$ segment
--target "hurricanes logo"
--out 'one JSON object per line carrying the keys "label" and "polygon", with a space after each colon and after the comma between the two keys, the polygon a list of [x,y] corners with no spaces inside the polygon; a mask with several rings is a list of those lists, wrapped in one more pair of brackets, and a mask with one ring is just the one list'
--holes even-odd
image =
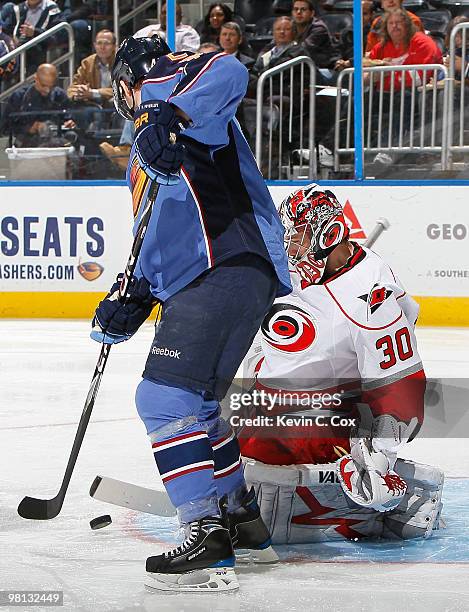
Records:
{"label": "hurricanes logo", "polygon": [[79,273],[85,280],[90,281],[95,280],[100,277],[104,270],[102,266],[96,262],[85,262],[83,263],[79,262],[77,269]]}
{"label": "hurricanes logo", "polygon": [[342,240],[346,232],[346,228],[344,224],[336,219],[329,225],[331,226],[325,228],[323,232],[321,233],[319,241],[319,245],[321,249],[327,249],[335,245],[338,245]]}
{"label": "hurricanes logo", "polygon": [[296,306],[288,304],[276,304],[272,308],[264,320],[261,329],[266,341],[274,348],[281,351],[290,352],[299,352],[305,350],[311,346],[316,336],[316,330],[310,314]]}
{"label": "hurricanes logo", "polygon": [[376,283],[368,294],[365,294],[357,297],[367,303],[369,311],[372,314],[379,308],[392,293],[392,290],[387,289],[383,286],[380,286]]}

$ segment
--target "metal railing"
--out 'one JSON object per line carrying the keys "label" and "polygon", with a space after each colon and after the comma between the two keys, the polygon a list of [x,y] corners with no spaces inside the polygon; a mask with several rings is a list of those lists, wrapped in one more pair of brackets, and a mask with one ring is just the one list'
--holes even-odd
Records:
{"label": "metal railing", "polygon": [[[364,83],[367,87],[364,97],[364,153],[397,153],[414,152],[437,153],[441,154],[441,167],[444,171],[448,165],[447,144],[448,122],[448,75],[446,67],[439,64],[363,67]],[[354,68],[341,71],[337,83],[337,88],[334,145],[334,171],[340,171],[340,155],[355,153],[353,142],[353,80]]]}
{"label": "metal railing", "polygon": [[6,64],[17,57],[20,56],[19,78],[19,82],[6,89],[0,93],[0,102],[6,98],[17,89],[23,86],[24,84],[32,81],[34,74],[26,76],[26,52],[36,47],[62,30],[66,30],[68,37],[68,51],[57,58],[50,61],[56,66],[68,61],[68,69],[70,82],[72,81],[75,67],[74,64],[74,53],[75,43],[73,29],[70,24],[64,22],[56,25],[29,41],[23,44],[7,54],[0,58],[0,65]]}
{"label": "metal railing", "polygon": [[157,6],[157,14],[160,15],[161,5],[161,0],[157,2],[154,0],[145,0],[141,1],[139,0],[134,2],[134,8],[122,17],[120,15],[120,11],[119,0],[113,0],[113,26],[117,41],[118,46],[120,42],[120,27],[126,23],[133,19],[148,8]]}
{"label": "metal railing", "polygon": [[[268,143],[268,160],[264,174],[264,178],[282,178],[287,158],[294,148],[299,151],[299,174],[303,169],[303,152],[308,152],[307,156],[308,178],[315,178],[317,168],[314,144],[315,126],[315,97],[316,75],[315,65],[310,57],[300,56],[266,71],[260,75],[257,85],[257,93],[255,155],[259,168],[263,169],[263,146],[267,137]],[[305,80],[305,67],[309,69],[309,82]],[[273,153],[278,155],[277,162],[273,162]],[[300,95],[295,95],[296,88]],[[263,129],[267,120],[267,128]],[[267,83],[267,95],[265,91]],[[291,178],[288,174],[285,178]]]}
{"label": "metal railing", "polygon": [[[466,96],[469,100],[469,91],[466,90],[466,81],[469,77],[469,63],[466,58],[469,40],[469,23],[461,23],[453,28],[450,38],[449,61],[448,106],[448,164],[451,165],[454,152],[465,152],[469,151],[469,114],[466,110]],[[456,52],[458,48],[462,49],[461,57],[457,59]],[[461,46],[456,45],[456,40],[459,35],[461,38]],[[457,70],[456,64],[457,60],[461,63],[460,70]]]}

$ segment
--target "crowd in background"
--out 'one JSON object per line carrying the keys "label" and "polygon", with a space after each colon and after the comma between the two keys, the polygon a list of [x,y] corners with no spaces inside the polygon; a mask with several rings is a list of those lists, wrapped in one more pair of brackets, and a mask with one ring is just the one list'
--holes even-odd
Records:
{"label": "crowd in background", "polygon": [[[93,163],[94,172],[120,176],[126,166],[132,140],[132,125],[121,120],[113,110],[110,73],[116,50],[116,38],[112,30],[112,2],[105,0],[30,0],[4,2],[0,2],[0,57],[61,22],[67,22],[72,26],[75,39],[75,57],[78,67],[71,83],[61,89],[64,77],[48,59],[51,52],[66,46],[67,35],[63,30],[33,50],[27,52],[27,66],[35,71],[33,81],[17,89],[1,104],[0,134],[9,138],[9,144],[18,147],[46,147],[73,144],[92,159],[100,159],[101,165]],[[210,6],[203,20],[192,25],[184,23],[183,4],[176,4],[176,51],[201,52],[223,51],[234,55],[248,69],[250,76],[246,98],[238,112],[238,119],[252,145],[255,128],[255,102],[257,81],[262,73],[293,58],[306,55],[315,62],[317,86],[335,86],[340,71],[353,66],[353,42],[351,14],[345,11],[343,21],[330,19],[335,5],[307,0],[275,0],[270,15],[259,18],[254,27],[225,4],[215,3]],[[362,0],[364,66],[448,63],[449,35],[455,24],[469,20],[465,15],[459,15],[432,31],[418,15],[402,7],[402,0]],[[128,22],[121,36],[166,36],[166,6],[164,2],[157,20],[151,9],[146,24],[135,32],[129,30],[133,21]],[[0,93],[19,81],[18,58],[0,66]],[[467,53],[460,41],[457,52],[460,78],[461,64]],[[281,95],[303,95],[303,92],[290,92],[286,81]],[[86,176],[93,173],[83,168],[75,172]],[[327,145],[327,136],[318,129],[319,136]],[[399,88],[401,83],[397,79],[393,86]],[[321,161],[328,163],[326,154]]]}

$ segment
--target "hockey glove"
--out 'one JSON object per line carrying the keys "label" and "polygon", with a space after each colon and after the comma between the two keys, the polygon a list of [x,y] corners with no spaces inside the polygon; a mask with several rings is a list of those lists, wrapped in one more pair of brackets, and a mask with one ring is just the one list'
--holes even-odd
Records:
{"label": "hockey glove", "polygon": [[143,277],[138,279],[134,277],[130,283],[126,301],[121,303],[118,299],[118,291],[123,275],[119,274],[110,291],[97,307],[92,323],[91,339],[101,343],[110,344],[120,343],[127,340],[136,332],[149,316],[157,301],[151,293],[148,281]]}
{"label": "hockey glove", "polygon": [[390,466],[389,459],[384,453],[372,451],[370,439],[361,438],[356,440],[351,449],[351,454],[341,457],[336,464],[338,478],[346,496],[360,506],[370,508],[380,512],[385,512],[393,509],[399,505],[407,491],[407,484]]}
{"label": "hockey glove", "polygon": [[175,140],[182,130],[188,127],[188,123],[176,114],[175,109],[166,102],[158,100],[151,100],[141,104],[137,110],[134,116],[136,152],[140,165],[146,174],[153,180],[165,185],[174,185],[180,180],[180,169],[184,160],[185,146]]}

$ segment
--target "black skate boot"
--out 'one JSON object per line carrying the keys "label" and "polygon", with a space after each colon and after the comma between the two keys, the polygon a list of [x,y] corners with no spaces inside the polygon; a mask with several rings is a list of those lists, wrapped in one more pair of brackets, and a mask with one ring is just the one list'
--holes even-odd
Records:
{"label": "black skate boot", "polygon": [[186,539],[180,546],[161,555],[153,556],[148,558],[146,564],[147,577],[144,585],[158,590],[186,592],[209,592],[230,591],[238,589],[239,585],[234,571],[235,559],[229,531],[223,519],[218,517],[207,517],[192,522],[187,525]]}
{"label": "black skate boot", "polygon": [[233,512],[228,513],[228,518],[230,529],[230,534],[233,545],[236,552],[236,562],[274,563],[279,560],[278,556],[273,549],[271,545],[271,536],[260,514],[260,510],[256,498],[254,488],[252,488],[246,494],[243,500],[240,508]]}

